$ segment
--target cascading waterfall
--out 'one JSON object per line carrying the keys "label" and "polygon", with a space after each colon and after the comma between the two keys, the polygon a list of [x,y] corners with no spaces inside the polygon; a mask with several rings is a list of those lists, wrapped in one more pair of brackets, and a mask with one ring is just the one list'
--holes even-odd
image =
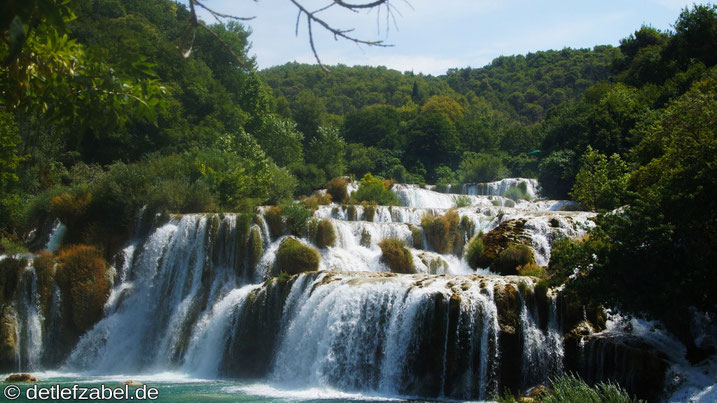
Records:
{"label": "cascading waterfall", "polygon": [[16,336],[19,342],[16,355],[19,368],[25,368],[34,369],[38,368],[39,361],[42,355],[43,345],[43,334],[42,323],[43,319],[40,310],[40,304],[37,289],[37,281],[35,273],[29,264],[21,273],[18,285],[18,291],[14,305],[17,313],[18,321]]}
{"label": "cascading waterfall", "polygon": [[[287,235],[273,236],[264,207],[251,219],[232,214],[190,214],[172,217],[150,230],[138,231],[114,259],[116,270],[102,319],[78,339],[67,356],[51,356],[62,339],[62,293],[55,285],[46,319],[41,314],[32,262],[22,273],[14,304],[17,314],[18,364],[22,370],[59,365],[68,371],[102,375],[178,371],[202,378],[260,378],[286,388],[317,387],[378,394],[473,399],[487,399],[508,387],[518,389],[535,385],[562,371],[565,352],[561,319],[554,291],[541,298],[534,292],[535,278],[491,275],[488,270],[472,270],[463,256],[433,252],[420,223],[426,214],[441,216],[452,210],[473,226],[470,234],[490,231],[506,221],[519,220],[539,265],[548,264],[551,244],[558,238],[582,236],[593,225],[591,212],[561,211],[565,203],[544,200],[522,201],[505,208],[504,191],[524,181],[531,197],[537,196],[537,182],[519,179],[462,189],[473,205],[455,209],[456,194],[445,194],[411,185],[393,185],[404,206],[318,206],[312,218],[328,221],[335,233],[335,244],[320,249],[319,271],[286,278],[274,278],[277,250]],[[395,275],[381,260],[381,240],[402,239],[412,256],[417,274]],[[261,236],[256,266],[250,267],[251,236]],[[313,245],[314,239],[300,237],[302,244]],[[59,236],[60,226],[56,224],[53,239]]]}

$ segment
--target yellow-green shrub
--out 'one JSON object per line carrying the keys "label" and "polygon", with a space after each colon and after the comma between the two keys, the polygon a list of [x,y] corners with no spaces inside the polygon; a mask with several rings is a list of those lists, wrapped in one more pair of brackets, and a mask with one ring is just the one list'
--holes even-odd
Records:
{"label": "yellow-green shrub", "polygon": [[287,237],[281,243],[277,252],[277,263],[279,271],[283,271],[291,275],[309,271],[314,271],[318,270],[320,255],[318,251],[312,247],[304,244],[295,238]]}
{"label": "yellow-green shrub", "polygon": [[443,215],[427,214],[422,217],[421,224],[423,228],[430,246],[437,252],[442,254],[453,253],[458,253],[461,249],[463,245],[465,231],[460,228],[460,217],[456,211],[450,210]]}
{"label": "yellow-green shrub", "polygon": [[546,276],[546,272],[544,267],[540,266],[533,262],[516,267],[516,270],[520,276],[531,276],[540,278],[544,278]]}
{"label": "yellow-green shrub", "polygon": [[335,244],[336,238],[336,234],[332,223],[328,220],[325,219],[318,222],[316,232],[316,245],[320,248],[324,248],[336,245]]}
{"label": "yellow-green shrub", "polygon": [[75,245],[61,251],[59,258],[59,263],[55,273],[55,279],[62,293],[62,303],[63,319],[76,330],[80,332],[86,331],[101,318],[104,305],[109,295],[110,287],[106,271],[108,266],[100,251],[89,245]]}
{"label": "yellow-green shrub", "polygon": [[385,239],[378,244],[382,251],[382,254],[380,260],[389,267],[392,272],[397,273],[407,274],[415,272],[415,268],[412,255],[401,240],[395,239]]}
{"label": "yellow-green shrub", "polygon": [[503,275],[514,275],[518,274],[516,269],[520,266],[529,265],[527,264],[535,263],[532,249],[526,245],[518,244],[514,244],[503,250],[491,264],[491,269],[496,272]]}

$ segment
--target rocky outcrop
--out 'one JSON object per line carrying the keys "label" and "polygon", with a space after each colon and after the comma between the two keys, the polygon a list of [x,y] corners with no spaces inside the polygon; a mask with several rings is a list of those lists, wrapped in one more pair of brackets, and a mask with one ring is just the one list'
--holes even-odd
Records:
{"label": "rocky outcrop", "polygon": [[483,235],[482,239],[483,243],[483,252],[475,261],[475,266],[486,268],[491,266],[501,253],[513,245],[521,245],[530,246],[532,241],[530,236],[525,233],[524,229],[526,221],[525,219],[506,220],[494,229]]}
{"label": "rocky outcrop", "polygon": [[[565,339],[565,370],[577,373],[589,384],[608,381],[617,382],[630,394],[649,401],[658,401],[662,392],[669,363],[666,356],[640,338],[628,334],[601,333],[580,335],[575,334]],[[584,322],[574,330],[587,332],[588,323]]]}
{"label": "rocky outcrop", "polygon": [[501,387],[516,391],[520,389],[521,373],[521,363],[523,348],[523,341],[520,332],[520,314],[522,305],[518,288],[512,284],[497,284],[494,288],[494,298],[498,315],[499,332],[498,339],[500,355],[499,380]]}
{"label": "rocky outcrop", "polygon": [[9,305],[3,305],[0,309],[0,371],[6,372],[17,368],[16,358],[18,346],[18,342],[16,337],[18,324],[17,321],[17,315],[14,309]]}

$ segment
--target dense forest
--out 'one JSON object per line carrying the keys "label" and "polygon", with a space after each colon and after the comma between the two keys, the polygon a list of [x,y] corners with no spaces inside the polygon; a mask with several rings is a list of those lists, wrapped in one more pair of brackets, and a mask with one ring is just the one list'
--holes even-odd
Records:
{"label": "dense forest", "polygon": [[[436,77],[375,67],[329,66],[329,74],[317,66],[292,63],[258,71],[249,46],[250,31],[236,22],[209,26],[218,39],[204,31],[197,31],[191,54],[184,55],[178,50],[191,20],[187,7],[169,0],[74,0],[70,2],[38,0],[12,3],[1,18],[0,193],[0,225],[3,253],[23,252],[29,233],[56,216],[69,226],[67,243],[92,245],[108,257],[130,235],[139,213],[248,212],[262,204],[287,205],[298,196],[309,196],[335,177],[366,178],[362,198],[345,202],[380,201],[385,182],[447,185],[491,181],[511,176],[538,178],[545,196],[575,200],[586,209],[600,212],[597,227],[582,241],[563,240],[555,249],[545,278],[554,285],[568,282],[568,289],[593,302],[660,319],[677,335],[685,335],[688,307],[714,313],[716,296],[717,193],[717,5],[697,5],[682,12],[669,32],[643,26],[626,36],[618,47],[598,46],[592,49],[566,49],[500,57],[482,68],[453,69]],[[691,359],[705,356],[685,339]],[[240,59],[227,53],[226,43]]]}

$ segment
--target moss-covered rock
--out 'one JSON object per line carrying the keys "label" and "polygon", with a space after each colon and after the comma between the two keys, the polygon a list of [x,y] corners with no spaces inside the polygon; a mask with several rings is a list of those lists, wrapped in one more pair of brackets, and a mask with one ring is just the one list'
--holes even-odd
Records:
{"label": "moss-covered rock", "polygon": [[515,285],[511,284],[496,284],[494,290],[494,299],[497,310],[499,327],[501,332],[510,334],[514,334],[518,331],[520,323],[521,300],[519,292]]}
{"label": "moss-covered rock", "polygon": [[412,244],[413,248],[418,249],[422,249],[423,245],[423,234],[421,229],[417,226],[412,224],[408,224],[410,231],[411,229],[412,239]]}
{"label": "moss-covered rock", "polygon": [[59,263],[56,270],[55,279],[62,293],[62,312],[63,322],[78,335],[83,333],[91,327],[101,318],[104,305],[109,295],[110,287],[107,270],[108,266],[100,251],[91,246],[83,245],[75,245],[60,252]]}
{"label": "moss-covered rock", "polygon": [[361,234],[360,245],[368,248],[369,247],[371,246],[371,234],[365,229],[363,229]]}
{"label": "moss-covered rock", "polygon": [[280,236],[284,233],[284,226],[282,214],[282,208],[279,206],[272,206],[266,208],[264,212],[264,218],[267,223],[271,235],[273,239],[274,239]]}
{"label": "moss-covered rock", "polygon": [[423,264],[428,268],[428,273],[433,274],[445,274],[447,271],[449,266],[447,262],[440,256],[432,255],[425,253],[419,253],[418,257]]}
{"label": "moss-covered rock", "polygon": [[258,263],[263,253],[263,245],[262,241],[261,234],[257,226],[252,226],[249,234],[248,243],[248,261],[250,269],[254,269]]}
{"label": "moss-covered rock", "polygon": [[503,250],[491,264],[491,270],[503,275],[515,275],[519,274],[517,268],[523,266],[528,266],[535,263],[533,251],[530,247],[520,244],[514,244]]}
{"label": "moss-covered rock", "polygon": [[31,382],[39,382],[40,380],[30,374],[26,373],[22,373],[20,374],[13,374],[5,378],[5,382],[16,383],[17,383],[24,382],[22,383]]}
{"label": "moss-covered rock", "polygon": [[51,252],[43,251],[33,259],[33,268],[36,274],[36,285],[43,317],[49,317],[52,300],[52,295],[54,291],[55,256]]}
{"label": "moss-covered rock", "polygon": [[485,249],[475,263],[479,267],[490,267],[495,259],[506,249],[510,246],[516,244],[527,245],[531,245],[531,238],[524,232],[524,228],[526,220],[522,219],[517,219],[513,220],[508,220],[502,223],[497,227],[487,233],[482,235],[482,241]]}
{"label": "moss-covered rock", "polygon": [[391,272],[404,274],[415,273],[415,267],[412,255],[401,240],[395,239],[386,239],[379,242],[379,246],[382,250],[381,261],[388,266]]}
{"label": "moss-covered rock", "polygon": [[375,217],[377,206],[375,202],[368,202],[364,201],[363,203],[362,201],[363,211],[363,219],[364,221],[373,222]]}
{"label": "moss-covered rock", "polygon": [[336,234],[332,222],[326,219],[324,219],[318,222],[316,230],[316,245],[320,248],[325,248],[334,246],[336,241]]}
{"label": "moss-covered rock", "polygon": [[13,369],[17,369],[16,359],[17,349],[18,348],[16,336],[18,323],[17,322],[17,316],[15,311],[10,304],[0,305],[0,371],[9,371]]}
{"label": "moss-covered rock", "polygon": [[303,243],[295,238],[291,237],[287,237],[281,243],[277,252],[277,263],[279,271],[283,271],[291,275],[309,271],[314,271],[318,270],[320,255],[316,249]]}
{"label": "moss-covered rock", "polygon": [[563,323],[563,327],[568,334],[583,321],[587,321],[596,332],[605,329],[606,321],[606,315],[602,306],[596,305],[580,297],[574,289],[567,288],[558,296],[558,305],[559,311],[562,316]]}
{"label": "moss-covered rock", "polygon": [[357,217],[357,210],[355,205],[350,205],[346,207],[347,211],[347,217],[348,221],[356,221]]}

